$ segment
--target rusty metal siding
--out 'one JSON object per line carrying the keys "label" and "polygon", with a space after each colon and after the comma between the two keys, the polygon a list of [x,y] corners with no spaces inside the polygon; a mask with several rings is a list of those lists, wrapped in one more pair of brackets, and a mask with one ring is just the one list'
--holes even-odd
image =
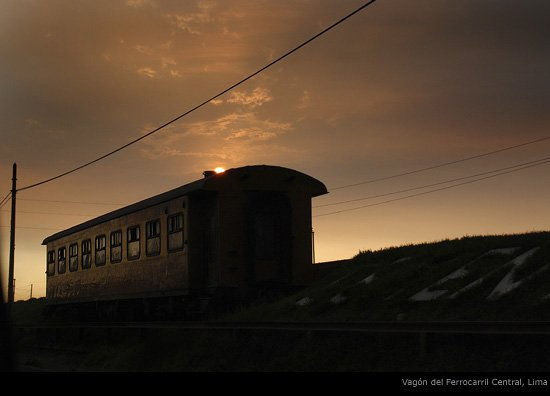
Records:
{"label": "rusty metal siding", "polygon": [[164,245],[159,255],[148,257],[144,254],[145,238],[141,234],[139,244],[143,252],[138,260],[128,260],[125,248],[127,240],[126,226],[139,224],[141,229],[145,230],[145,223],[151,219],[160,218],[161,224],[161,238],[165,238],[167,234],[166,218],[172,213],[186,211],[185,207],[186,197],[181,197],[171,201],[103,223],[51,242],[47,243],[47,250],[58,249],[76,242],[80,244],[82,240],[93,239],[99,235],[107,235],[116,230],[122,230],[122,241],[123,253],[122,261],[118,263],[111,263],[110,248],[105,249],[106,259],[106,265],[96,266],[94,261],[89,269],[83,269],[80,265],[77,271],[65,273],[47,277],[47,298],[50,302],[63,301],[84,301],[114,298],[129,298],[152,294],[170,294],[176,293],[183,294],[187,293],[189,286],[187,251],[185,247],[182,251],[168,253]]}
{"label": "rusty metal siding", "polygon": [[[49,301],[85,301],[115,298],[134,298],[146,296],[186,294],[193,290],[209,292],[219,287],[233,287],[242,288],[254,285],[256,276],[260,279],[277,278],[272,275],[277,272],[278,280],[289,285],[306,285],[313,280],[311,249],[311,197],[327,193],[321,182],[294,170],[261,165],[231,169],[224,174],[211,176],[107,214],[48,237],[44,241],[49,252],[77,242],[82,248],[82,240],[94,240],[99,235],[110,235],[114,231],[121,230],[121,248],[111,249],[110,245],[98,256],[101,263],[105,257],[105,264],[97,266],[95,250],[85,258],[79,248],[80,266],[77,271],[47,277],[47,297]],[[253,230],[270,221],[259,215],[255,220],[258,226],[251,228],[249,197],[251,192],[274,197],[275,213],[270,214],[275,232],[273,239],[277,245],[277,260],[264,260],[260,269],[250,259],[250,253],[256,246],[250,243]],[[183,234],[168,235],[168,216],[183,213]],[[146,223],[156,219],[160,219],[161,237],[147,238]],[[136,225],[141,229],[139,241],[128,244],[128,227]],[[128,245],[138,254],[139,258],[128,260]],[[169,252],[168,245],[183,246],[183,249]],[[160,245],[160,255],[146,253],[155,251]],[[87,261],[91,264],[89,269],[81,268]]]}

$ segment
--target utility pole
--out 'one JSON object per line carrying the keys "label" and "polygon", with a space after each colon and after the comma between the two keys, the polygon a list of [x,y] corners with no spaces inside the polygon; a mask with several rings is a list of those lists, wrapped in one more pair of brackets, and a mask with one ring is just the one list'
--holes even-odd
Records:
{"label": "utility pole", "polygon": [[33,284],[31,282],[31,284],[30,287],[31,285],[30,292],[30,299],[32,299]]}
{"label": "utility pole", "polygon": [[14,301],[14,291],[15,287],[14,274],[14,266],[15,244],[15,232],[16,210],[16,194],[17,166],[15,162],[13,165],[12,181],[11,198],[11,213],[10,236],[9,265],[8,286],[8,309],[11,310],[11,305]]}

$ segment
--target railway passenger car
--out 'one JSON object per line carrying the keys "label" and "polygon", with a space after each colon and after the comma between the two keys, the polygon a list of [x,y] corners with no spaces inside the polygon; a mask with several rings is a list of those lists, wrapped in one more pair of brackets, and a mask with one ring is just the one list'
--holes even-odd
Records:
{"label": "railway passenger car", "polygon": [[47,246],[47,301],[50,306],[93,304],[117,310],[137,301],[145,307],[163,305],[167,310],[182,309],[212,303],[214,296],[223,296],[221,300],[252,295],[254,291],[278,288],[298,288],[308,284],[313,279],[311,225],[311,198],[328,193],[323,183],[298,171],[276,166],[257,165],[230,169],[222,173],[204,171],[204,178],[111,212],[47,237],[42,244]]}

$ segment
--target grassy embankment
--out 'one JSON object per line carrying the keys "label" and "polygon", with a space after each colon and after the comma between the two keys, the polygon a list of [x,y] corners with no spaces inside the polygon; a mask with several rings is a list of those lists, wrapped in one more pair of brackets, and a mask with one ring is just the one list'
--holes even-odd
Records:
{"label": "grassy embankment", "polygon": [[[550,268],[543,267],[550,262],[550,232],[527,233],[529,234],[467,237],[439,242],[388,248],[378,251],[361,252],[340,269],[334,270],[310,287],[297,294],[271,304],[257,304],[226,316],[227,320],[353,321],[390,321],[399,320],[416,321],[465,320],[469,321],[550,320],[550,299],[545,298],[550,292]],[[494,300],[487,299],[496,286],[513,267],[511,260],[535,248],[539,248],[523,264],[516,267],[511,281],[522,281],[518,287]],[[409,298],[426,288],[430,291],[447,290],[439,298],[429,301],[414,301]],[[434,285],[439,280],[462,268],[467,272],[462,276]],[[518,248],[513,254],[485,254],[491,250],[513,248]],[[454,298],[449,297],[475,281],[480,283]],[[296,303],[306,298],[312,302],[301,306]]]}
{"label": "grassy embankment", "polygon": [[[544,267],[550,260],[550,232],[514,235],[473,237],[362,252],[341,268],[335,269],[310,287],[295,295],[273,302],[259,303],[216,318],[225,321],[304,321],[437,320],[526,320],[531,321],[550,320],[550,301],[544,297],[550,293],[550,271]],[[262,371],[387,371],[401,370],[470,371],[549,371],[550,363],[546,351],[550,344],[546,336],[527,337],[505,336],[470,336],[434,335],[423,349],[417,335],[335,334],[316,334],[268,332],[235,334],[229,331],[201,332],[197,331],[158,330],[145,333],[122,331],[89,334],[81,341],[71,332],[55,341],[55,345],[84,351],[64,369],[105,370]],[[512,281],[523,280],[514,290],[492,301],[487,299],[495,287],[513,267],[511,260],[534,248],[539,249],[514,271]],[[20,323],[39,319],[44,300],[15,303],[15,320]],[[429,290],[447,290],[440,297],[431,301],[413,301],[409,298],[425,288]],[[434,286],[435,282],[463,267],[463,275]],[[480,283],[455,298],[449,296],[482,277]],[[511,254],[485,254],[493,249],[519,248]],[[36,357],[32,362],[45,368],[52,367],[47,358]],[[24,347],[35,341],[22,337],[17,344]],[[307,297],[311,302],[303,306],[296,303]]]}

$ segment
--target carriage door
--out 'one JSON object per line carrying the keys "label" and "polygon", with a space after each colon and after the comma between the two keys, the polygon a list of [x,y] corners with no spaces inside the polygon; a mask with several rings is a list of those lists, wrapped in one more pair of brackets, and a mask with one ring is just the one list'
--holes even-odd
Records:
{"label": "carriage door", "polygon": [[290,279],[290,248],[291,240],[290,217],[290,205],[287,198],[284,194],[276,192],[251,192],[249,196],[248,215],[248,235],[247,239],[249,244],[248,276],[250,284],[267,283],[288,283]]}

